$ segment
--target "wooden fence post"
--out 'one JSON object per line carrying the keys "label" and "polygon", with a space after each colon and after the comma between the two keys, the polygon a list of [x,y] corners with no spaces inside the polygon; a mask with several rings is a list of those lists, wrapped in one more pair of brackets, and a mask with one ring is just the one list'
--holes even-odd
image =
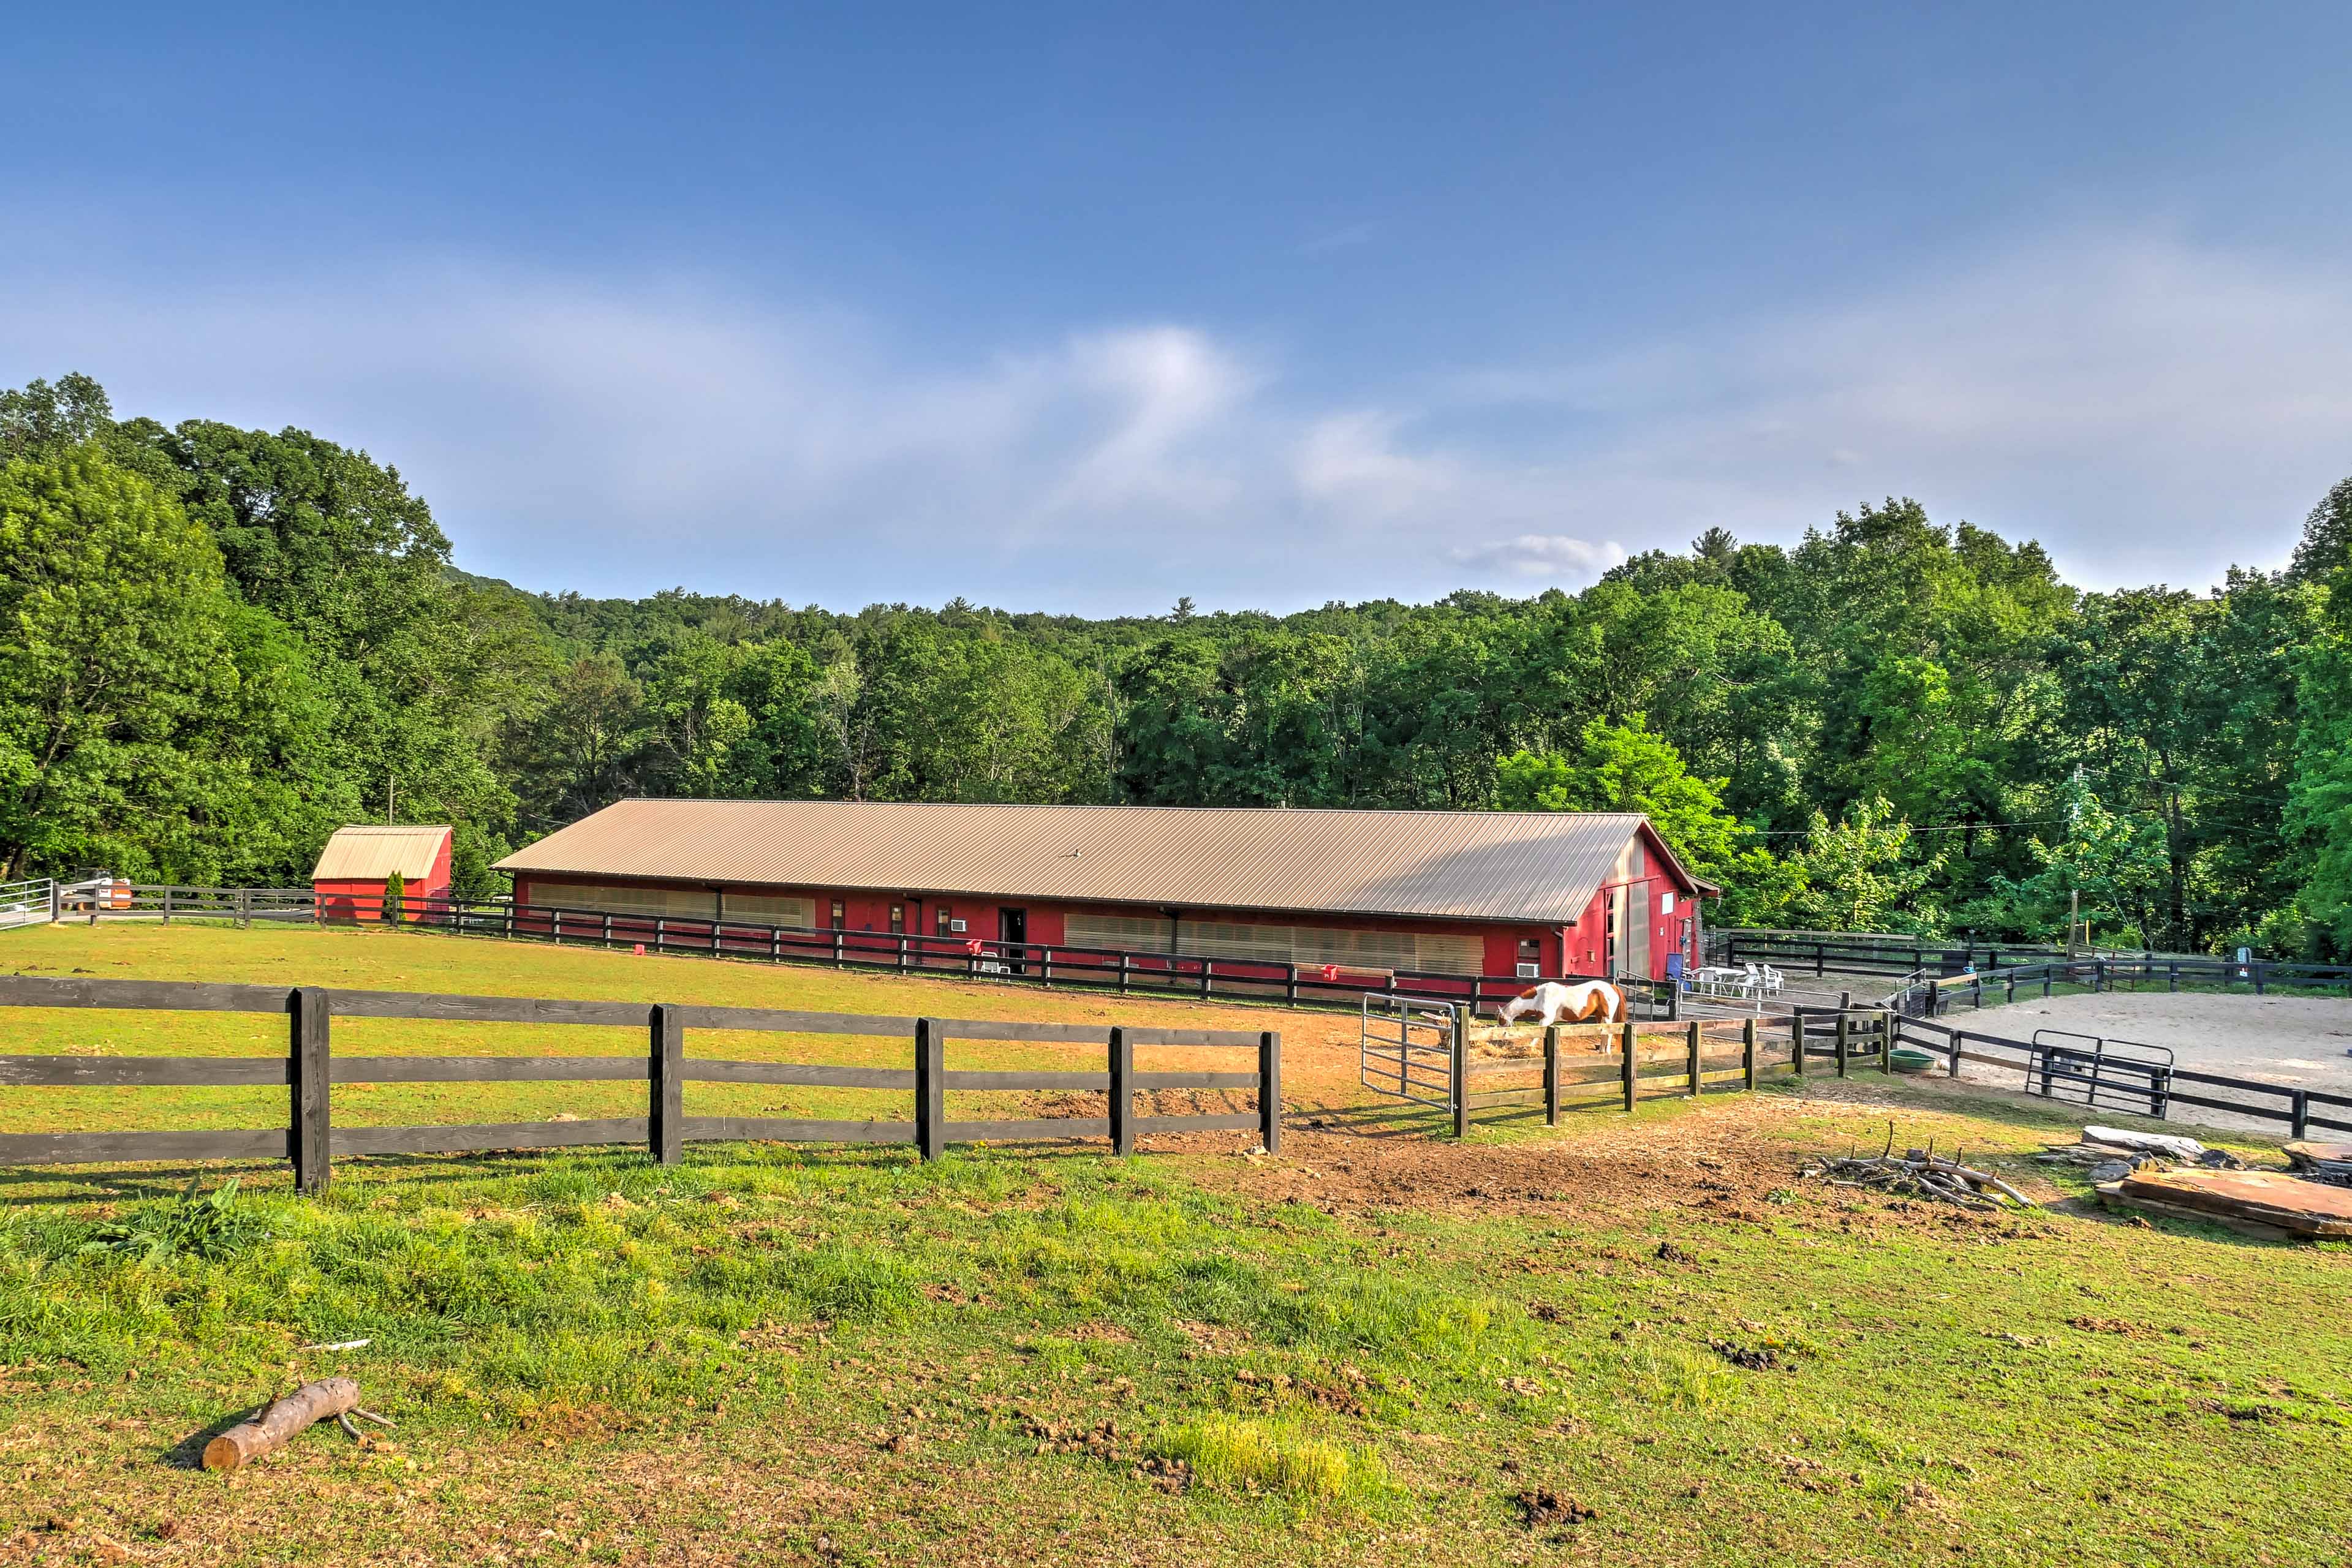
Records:
{"label": "wooden fence post", "polygon": [[1133,1051],[1122,1027],[1114,1026],[1108,1033],[1108,1061],[1109,1086],[1109,1125],[1113,1155],[1123,1157],[1133,1154],[1132,1092]]}
{"label": "wooden fence post", "polygon": [[1743,1020],[1742,1041],[1742,1063],[1744,1089],[1753,1092],[1757,1086],[1757,1057],[1759,1025],[1757,1019],[1752,1016]]}
{"label": "wooden fence post", "polygon": [[1807,1030],[1804,1009],[1800,1007],[1791,1010],[1791,1028],[1793,1042],[1792,1067],[1794,1076],[1801,1080],[1806,1075]]}
{"label": "wooden fence post", "polygon": [[1450,1098],[1453,1105],[1454,1133],[1457,1138],[1466,1137],[1469,1124],[1468,1053],[1470,1012],[1467,1007],[1457,1004],[1454,1009],[1453,1046],[1450,1065]]}
{"label": "wooden fence post", "polygon": [[1880,1020],[1881,1038],[1880,1042],[1880,1062],[1883,1075],[1893,1073],[1892,1058],[1895,1043],[1895,1015],[1892,1009],[1882,1009]]}
{"label": "wooden fence post", "polygon": [[1836,1019],[1834,1042],[1836,1071],[1840,1078],[1847,1077],[1849,1070],[1850,1039],[1850,1014],[1842,1009]]}
{"label": "wooden fence post", "polygon": [[1262,1146],[1268,1155],[1279,1154],[1281,1121],[1281,1035],[1275,1030],[1261,1033],[1258,1048],[1258,1105]]}
{"label": "wooden fence post", "polygon": [[683,1138],[684,1028],[682,1012],[675,1007],[656,1004],[650,1013],[650,1039],[648,1142],[651,1157],[661,1166],[676,1166],[682,1160]]}
{"label": "wooden fence post", "polygon": [[1694,1019],[1687,1026],[1686,1063],[1689,1095],[1698,1097],[1702,1092],[1701,1059],[1702,1051],[1702,1024]]}
{"label": "wooden fence post", "polygon": [[2291,1138],[2299,1140],[2307,1137],[2309,1127],[2309,1095],[2307,1091],[2299,1089],[2292,1092],[2290,1102]]}
{"label": "wooden fence post", "polygon": [[916,1019],[915,1051],[917,1141],[921,1158],[927,1162],[940,1159],[944,1151],[944,1078],[943,1040],[928,1017]]}
{"label": "wooden fence post", "polygon": [[330,1181],[331,1151],[331,1009],[328,992],[306,986],[293,990],[289,995],[290,1074],[291,1080],[289,1147],[298,1190],[308,1195],[324,1191]]}
{"label": "wooden fence post", "polygon": [[1559,1031],[1558,1026],[1547,1026],[1543,1039],[1543,1095],[1547,1125],[1558,1125],[1559,1111]]}
{"label": "wooden fence post", "polygon": [[1622,1107],[1628,1113],[1634,1110],[1637,1097],[1637,1046],[1634,1023],[1629,1019],[1621,1025],[1621,1074]]}

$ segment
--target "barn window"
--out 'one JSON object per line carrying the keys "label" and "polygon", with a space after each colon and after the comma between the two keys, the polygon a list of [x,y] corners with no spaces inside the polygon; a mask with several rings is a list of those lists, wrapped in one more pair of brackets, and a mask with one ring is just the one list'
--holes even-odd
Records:
{"label": "barn window", "polygon": [[1473,935],[1365,931],[1325,927],[1186,921],[1181,929],[1179,952],[1189,955],[1305,966],[1335,965],[1349,968],[1409,970],[1470,975],[1481,973],[1485,966],[1484,937]]}
{"label": "barn window", "polygon": [[729,893],[723,894],[722,909],[725,919],[760,925],[805,929],[814,925],[814,902],[807,897]]}
{"label": "barn window", "polygon": [[1671,914],[1674,910],[1675,903],[1675,895],[1671,890],[1662,894],[1661,898],[1660,910],[1661,914]]}
{"label": "barn window", "polygon": [[531,901],[558,908],[591,910],[614,914],[710,921],[719,915],[719,895],[711,890],[630,885],[546,884],[532,887]]}
{"label": "barn window", "polygon": [[942,904],[935,906],[935,935],[943,938],[951,935],[951,911],[949,905]]}
{"label": "barn window", "polygon": [[1169,953],[1175,949],[1174,922],[1164,916],[1150,917],[1079,913],[1072,913],[1066,917],[1065,941],[1075,946],[1150,953]]}
{"label": "barn window", "polygon": [[844,902],[838,899],[830,902],[830,926],[837,931],[845,927],[845,907]]}
{"label": "barn window", "polygon": [[903,934],[905,928],[904,905],[894,902],[889,907],[889,930],[894,934]]}

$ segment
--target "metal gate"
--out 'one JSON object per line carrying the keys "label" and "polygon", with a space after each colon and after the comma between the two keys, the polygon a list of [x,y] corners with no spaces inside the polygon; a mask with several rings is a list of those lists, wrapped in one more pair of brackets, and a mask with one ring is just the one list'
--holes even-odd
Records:
{"label": "metal gate", "polygon": [[2175,1057],[2171,1049],[2044,1028],[2032,1035],[2034,1056],[2026,1069],[2026,1090],[2047,1098],[2071,1100],[2093,1108],[2121,1110],[2158,1119],[2166,1118]]}
{"label": "metal gate", "polygon": [[1424,1000],[1367,993],[1361,999],[1361,1029],[1360,1040],[1360,1082],[1374,1091],[1446,1111],[1453,1111],[1453,1067],[1454,1019],[1452,1011]]}

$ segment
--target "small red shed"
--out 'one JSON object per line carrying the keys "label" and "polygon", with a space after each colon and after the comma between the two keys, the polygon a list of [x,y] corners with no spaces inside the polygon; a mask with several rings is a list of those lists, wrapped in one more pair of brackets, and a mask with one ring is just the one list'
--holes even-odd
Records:
{"label": "small red shed", "polygon": [[452,828],[446,825],[409,826],[354,825],[340,829],[327,841],[311,876],[322,919],[346,921],[372,921],[383,919],[383,899],[387,878],[396,871],[403,879],[409,916],[417,914],[414,900],[446,898],[451,885]]}

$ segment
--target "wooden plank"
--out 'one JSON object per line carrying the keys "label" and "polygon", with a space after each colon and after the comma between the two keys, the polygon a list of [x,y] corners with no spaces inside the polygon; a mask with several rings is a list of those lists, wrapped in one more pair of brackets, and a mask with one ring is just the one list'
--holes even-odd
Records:
{"label": "wooden plank", "polygon": [[1261,1034],[1244,1031],[1167,1029],[1130,1029],[1126,1032],[1131,1044],[1140,1045],[1256,1047],[1263,1043]]}
{"label": "wooden plank", "polygon": [[948,1142],[1063,1140],[1109,1136],[1109,1121],[1107,1117],[1070,1117],[950,1122],[944,1124],[944,1137]]}
{"label": "wooden plank", "polygon": [[50,1086],[145,1085],[155,1086],[283,1086],[290,1082],[290,1069],[288,1058],[220,1057],[86,1057],[40,1054],[0,1056],[0,1085]]}
{"label": "wooden plank", "polygon": [[288,1016],[289,1037],[291,1152],[298,1191],[314,1196],[324,1191],[331,1179],[331,1009],[326,992],[317,988],[302,986],[291,993]]}
{"label": "wooden plank", "polygon": [[676,1166],[683,1159],[683,1099],[684,1026],[674,1007],[656,1005],[649,1019],[648,1153],[661,1166]]}
{"label": "wooden plank", "polygon": [[517,1148],[543,1148],[612,1144],[643,1144],[648,1136],[648,1118],[639,1116],[594,1120],[531,1122],[517,1124],[362,1127],[338,1126],[335,1131],[337,1153],[350,1155],[404,1153],[468,1152]]}
{"label": "wooden plank", "polygon": [[915,1124],[902,1122],[796,1119],[792,1118],[689,1116],[683,1119],[684,1136],[689,1141],[752,1141],[802,1143],[857,1143],[912,1145],[918,1140]]}
{"label": "wooden plank", "polygon": [[952,1091],[1073,1090],[1107,1092],[1110,1087],[1108,1071],[990,1071],[948,1070],[943,1073],[944,1088]]}
{"label": "wooden plank", "polygon": [[0,977],[0,1006],[36,1008],[282,1013],[288,1010],[290,988],[249,985],[8,976]]}
{"label": "wooden plank", "polygon": [[859,1036],[912,1036],[917,1021],[913,1016],[906,1017],[812,1012],[779,1009],[688,1005],[674,1009],[688,1029]]}
{"label": "wooden plank", "polygon": [[1240,1113],[1210,1113],[1138,1117],[1133,1126],[1138,1134],[1197,1131],[1235,1131],[1258,1129],[1260,1120],[1255,1112]]}
{"label": "wooden plank", "polygon": [[121,1133],[47,1133],[0,1134],[0,1166],[108,1163],[197,1159],[290,1158],[290,1131],[281,1128],[207,1131],[161,1131]]}
{"label": "wooden plank", "polygon": [[934,1028],[942,1037],[955,1040],[1042,1043],[1064,1043],[1108,1046],[1110,1025],[1071,1025],[1009,1020],[934,1019]]}
{"label": "wooden plank", "polygon": [[1139,1091],[1178,1089],[1227,1089],[1248,1090],[1257,1088],[1260,1077],[1256,1072],[1164,1071],[1160,1072],[1137,1072],[1133,1078],[1133,1086]]}
{"label": "wooden plank", "polygon": [[467,995],[338,990],[330,992],[331,1006],[337,1017],[579,1025],[643,1029],[647,1027],[652,1004]]}
{"label": "wooden plank", "polygon": [[684,1065],[684,1077],[688,1081],[912,1091],[917,1078],[912,1069],[893,1069],[698,1058],[688,1058]]}
{"label": "wooden plank", "polygon": [[331,1067],[333,1082],[387,1082],[647,1081],[650,1070],[647,1057],[641,1056],[414,1056],[335,1057]]}

